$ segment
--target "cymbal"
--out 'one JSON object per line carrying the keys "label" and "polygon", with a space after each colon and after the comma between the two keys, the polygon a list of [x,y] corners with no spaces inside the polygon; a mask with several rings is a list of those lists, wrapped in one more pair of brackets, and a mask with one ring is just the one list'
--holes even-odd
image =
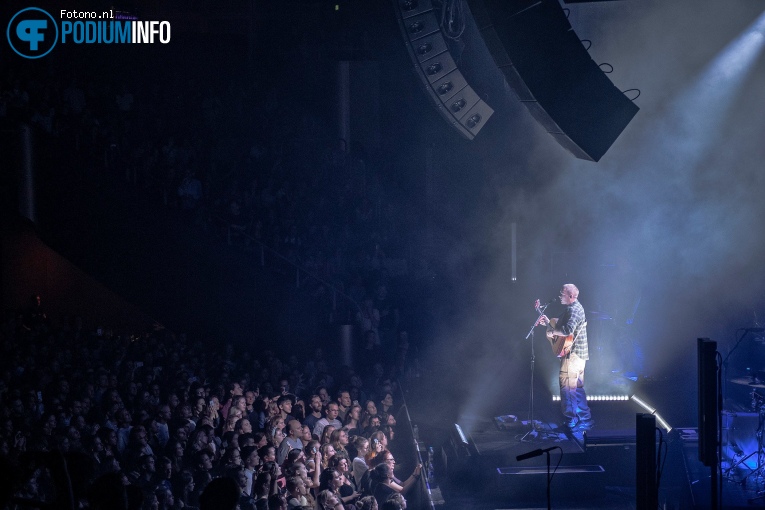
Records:
{"label": "cymbal", "polygon": [[736,378],[730,379],[730,382],[741,385],[745,385],[754,388],[760,388],[765,389],[765,383],[760,382],[758,381],[754,381],[750,378],[746,377]]}

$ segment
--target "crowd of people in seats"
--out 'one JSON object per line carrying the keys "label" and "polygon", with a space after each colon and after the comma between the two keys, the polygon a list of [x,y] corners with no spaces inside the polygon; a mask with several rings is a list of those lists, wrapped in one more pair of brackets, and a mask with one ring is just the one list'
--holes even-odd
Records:
{"label": "crowd of people in seats", "polygon": [[[412,250],[406,235],[418,221],[395,197],[397,185],[380,178],[390,170],[358,146],[325,136],[332,131],[319,115],[279,95],[277,86],[242,85],[212,77],[186,76],[174,69],[156,73],[150,83],[55,67],[15,69],[6,61],[0,62],[0,130],[16,134],[23,125],[32,126],[36,164],[71,176],[67,182],[75,187],[92,178],[102,187],[115,182],[154,196],[200,231],[222,229],[230,243],[252,251],[259,242],[336,287],[361,306],[347,308],[364,338],[354,370],[320,350],[282,355],[256,347],[244,349],[160,331],[137,335],[116,333],[106,328],[85,328],[77,317],[51,318],[42,312],[8,313],[3,321],[0,371],[0,458],[21,483],[8,488],[11,498],[46,501],[61,497],[59,452],[64,454],[67,477],[81,508],[140,509],[249,508],[399,508],[421,472],[398,473],[388,446],[395,443],[397,379],[412,371],[407,334],[401,325],[391,277],[408,272],[405,256]],[[315,295],[331,300],[322,286],[314,282]],[[227,494],[235,492],[235,502],[228,506]]]}
{"label": "crowd of people in seats", "polygon": [[[62,495],[60,465],[63,458],[77,508],[92,508],[165,510],[218,508],[259,509],[343,509],[406,508],[405,496],[421,477],[420,466],[407,473],[398,472],[391,446],[395,445],[398,380],[395,365],[372,364],[373,369],[362,374],[326,355],[322,348],[281,358],[275,352],[210,345],[162,330],[140,335],[117,334],[107,328],[85,329],[78,317],[52,319],[37,297],[27,309],[8,313],[2,325],[2,352],[0,368],[0,457],[11,481],[0,504],[0,509],[26,509],[21,500],[49,503]],[[224,506],[227,491],[232,493],[230,506]]]}
{"label": "crowd of people in seats", "polygon": [[[48,165],[72,177],[64,182],[77,186],[86,181],[98,181],[98,187],[111,183],[115,189],[132,189],[153,198],[198,231],[217,236],[250,253],[259,264],[263,246],[274,264],[282,263],[280,256],[318,278],[303,277],[302,285],[326,307],[331,300],[325,281],[352,300],[341,299],[333,316],[354,315],[363,302],[370,273],[388,275],[377,279],[388,285],[380,294],[392,292],[389,278],[412,273],[410,256],[418,239],[419,214],[408,206],[386,158],[373,157],[365,147],[328,136],[333,130],[321,115],[295,105],[293,100],[280,95],[277,88],[262,90],[256,81],[246,86],[216,77],[187,77],[177,73],[157,74],[150,87],[137,81],[99,75],[87,77],[72,70],[42,76],[28,69],[5,69],[0,61],[0,71],[7,71],[0,80],[0,131],[15,134],[23,124],[32,127],[36,166]],[[379,335],[393,334],[393,317],[381,311]]]}

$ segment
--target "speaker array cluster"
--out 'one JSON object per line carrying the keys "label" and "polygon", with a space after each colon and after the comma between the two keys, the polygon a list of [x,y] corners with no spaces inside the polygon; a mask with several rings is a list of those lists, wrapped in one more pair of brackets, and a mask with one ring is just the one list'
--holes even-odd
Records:
{"label": "speaker array cluster", "polygon": [[467,139],[472,140],[495,111],[482,100],[461,72],[450,53],[439,23],[438,12],[430,0],[395,0],[400,28],[405,39],[408,51],[416,72],[440,115],[461,134]]}
{"label": "speaker array cluster", "polygon": [[[558,0],[464,0],[469,7],[470,24],[474,22],[487,53],[519,100],[556,141],[578,158],[597,161],[602,157],[640,109],[616,87],[593,60],[571,26]],[[452,58],[439,23],[440,8],[428,0],[395,0],[399,24],[415,69],[442,116],[468,139],[472,139],[495,111],[479,98],[487,91],[473,89]]]}

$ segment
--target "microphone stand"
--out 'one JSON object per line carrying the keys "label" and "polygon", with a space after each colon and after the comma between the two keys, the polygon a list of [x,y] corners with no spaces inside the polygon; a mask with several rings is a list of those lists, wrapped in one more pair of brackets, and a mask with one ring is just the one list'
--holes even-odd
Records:
{"label": "microphone stand", "polygon": [[[545,452],[547,455],[547,510],[552,510],[552,496],[550,492],[550,487],[552,484],[552,478],[550,475],[550,452],[551,448]],[[558,469],[556,466],[555,470],[557,471]]]}
{"label": "microphone stand", "polygon": [[[546,488],[547,504],[548,510],[551,510],[551,483],[552,479],[551,474],[551,462],[550,451],[557,449],[561,450],[561,458],[564,452],[560,446],[554,446],[549,448],[534,450],[518,456],[516,456],[516,461],[520,462],[540,455],[544,452],[546,454],[547,474],[547,483]],[[557,472],[557,465],[556,470]]]}
{"label": "microphone stand", "polygon": [[551,510],[551,482],[552,480],[550,471],[551,463],[551,457],[550,450],[549,448],[546,452],[547,476],[547,487],[546,485],[547,494],[546,492],[548,510]]}
{"label": "microphone stand", "polygon": [[537,437],[538,433],[534,419],[534,389],[535,367],[534,331],[537,325],[537,323],[549,305],[548,303],[539,307],[537,311],[540,312],[538,317],[527,334],[525,340],[531,338],[530,379],[531,377],[530,386],[529,423],[530,421],[531,429],[521,438],[521,442],[527,441],[527,437],[531,435],[532,439]]}

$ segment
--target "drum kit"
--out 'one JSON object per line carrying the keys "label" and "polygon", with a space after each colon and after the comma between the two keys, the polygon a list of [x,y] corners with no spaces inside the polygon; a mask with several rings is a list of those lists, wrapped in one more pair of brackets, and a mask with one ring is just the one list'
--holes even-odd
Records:
{"label": "drum kit", "polygon": [[[727,413],[729,420],[724,429],[728,429],[728,445],[734,453],[732,456],[730,466],[727,470],[728,479],[735,479],[745,486],[750,479],[758,484],[765,483],[765,451],[763,447],[763,432],[765,432],[765,371],[759,371],[746,377],[739,377],[728,380],[737,387],[744,386],[747,390],[747,402],[749,407],[746,411],[738,413]],[[737,448],[736,443],[742,444],[747,443],[752,445],[750,453]],[[745,425],[746,420],[751,420],[749,428]],[[759,491],[758,495],[765,494],[765,491]],[[743,477],[738,477],[743,472]]]}
{"label": "drum kit", "polygon": [[[756,376],[749,377],[742,377],[730,379],[730,382],[735,384],[747,386],[752,391],[749,393],[750,401],[750,408],[752,412],[759,412],[764,411],[763,406],[765,402],[765,380],[761,380]],[[763,394],[757,393],[759,389]]]}

